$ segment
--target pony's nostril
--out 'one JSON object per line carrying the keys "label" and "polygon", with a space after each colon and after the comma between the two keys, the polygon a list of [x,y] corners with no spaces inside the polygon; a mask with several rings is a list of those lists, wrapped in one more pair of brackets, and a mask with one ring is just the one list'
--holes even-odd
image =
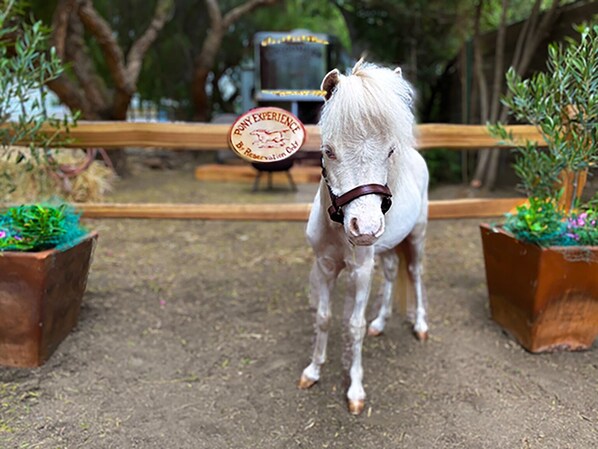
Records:
{"label": "pony's nostril", "polygon": [[357,220],[358,219],[354,217],[350,219],[349,229],[353,235],[357,235],[355,236],[359,235],[359,228]]}

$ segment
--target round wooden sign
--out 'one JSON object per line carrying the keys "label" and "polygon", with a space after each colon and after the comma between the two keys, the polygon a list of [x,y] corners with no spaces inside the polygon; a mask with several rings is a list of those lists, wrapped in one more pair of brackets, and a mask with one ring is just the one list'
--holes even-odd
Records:
{"label": "round wooden sign", "polygon": [[229,145],[241,158],[253,162],[273,162],[282,160],[291,156],[299,150],[305,141],[306,133],[304,126],[299,119],[289,112],[283,109],[275,107],[261,107],[250,110],[238,118],[229,130]]}

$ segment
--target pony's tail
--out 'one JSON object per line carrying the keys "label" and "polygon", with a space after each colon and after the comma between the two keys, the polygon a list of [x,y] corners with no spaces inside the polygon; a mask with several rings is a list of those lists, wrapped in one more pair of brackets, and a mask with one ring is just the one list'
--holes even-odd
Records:
{"label": "pony's tail", "polygon": [[394,291],[394,299],[399,316],[412,323],[415,323],[416,299],[415,290],[413,280],[409,270],[409,266],[411,262],[411,251],[406,239],[396,247],[396,251],[399,257],[398,273]]}

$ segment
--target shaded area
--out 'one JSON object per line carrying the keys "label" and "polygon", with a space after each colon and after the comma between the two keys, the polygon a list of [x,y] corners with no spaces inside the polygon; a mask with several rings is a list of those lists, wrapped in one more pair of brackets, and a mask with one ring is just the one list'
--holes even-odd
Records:
{"label": "shaded area", "polygon": [[[46,365],[36,370],[0,369],[0,448],[34,447],[103,448],[387,448],[595,448],[598,438],[598,371],[597,344],[590,352],[532,355],[524,351],[489,320],[481,249],[477,220],[439,221],[430,223],[425,276],[430,304],[430,340],[422,345],[411,336],[410,327],[395,315],[382,338],[367,338],[364,344],[365,387],[368,395],[365,413],[358,419],[346,413],[341,368],[341,329],[343,278],[334,297],[333,320],[328,361],[320,383],[305,393],[294,386],[310,356],[313,324],[307,298],[307,279],[312,257],[304,238],[304,223],[205,222],[160,220],[106,220],[87,222],[101,233],[78,328],[68,337]],[[119,185],[113,201],[231,201],[310,201],[315,185],[299,185],[299,192],[251,193],[251,184],[208,184],[195,181],[190,170],[155,172],[143,170]]]}

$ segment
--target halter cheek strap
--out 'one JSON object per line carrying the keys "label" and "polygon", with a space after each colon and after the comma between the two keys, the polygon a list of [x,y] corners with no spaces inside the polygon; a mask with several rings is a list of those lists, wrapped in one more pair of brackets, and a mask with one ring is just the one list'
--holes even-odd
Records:
{"label": "halter cheek strap", "polygon": [[382,196],[382,201],[381,208],[384,215],[390,208],[392,204],[392,194],[387,185],[375,184],[368,184],[359,186],[337,197],[333,192],[328,182],[326,171],[324,167],[322,167],[322,174],[323,178],[326,183],[332,204],[328,209],[328,213],[332,221],[339,223],[344,223],[344,217],[343,206],[360,197],[371,194],[378,194]]}

